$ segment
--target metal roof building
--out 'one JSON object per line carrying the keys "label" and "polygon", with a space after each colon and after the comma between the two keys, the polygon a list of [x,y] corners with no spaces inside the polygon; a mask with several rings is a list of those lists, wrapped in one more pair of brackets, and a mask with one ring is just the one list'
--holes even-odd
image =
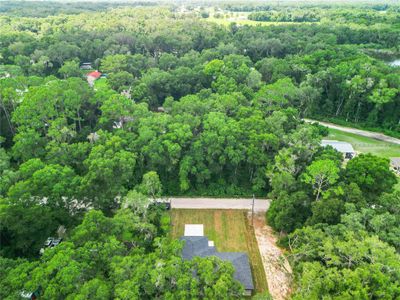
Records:
{"label": "metal roof building", "polygon": [[392,157],[390,158],[391,164],[394,167],[400,168],[400,157]]}
{"label": "metal roof building", "polygon": [[392,157],[391,156],[390,161],[391,166],[396,173],[400,174],[400,157]]}
{"label": "metal roof building", "polygon": [[349,153],[355,154],[355,151],[353,147],[350,143],[341,141],[333,140],[322,140],[321,142],[321,146],[326,147],[326,146],[330,146],[337,150],[338,151],[345,154],[348,153]]}

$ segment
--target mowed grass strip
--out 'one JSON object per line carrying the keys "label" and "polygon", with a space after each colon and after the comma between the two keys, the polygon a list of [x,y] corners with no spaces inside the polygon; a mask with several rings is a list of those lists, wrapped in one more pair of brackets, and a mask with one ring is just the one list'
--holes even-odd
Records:
{"label": "mowed grass strip", "polygon": [[254,232],[248,221],[247,215],[247,211],[241,210],[224,210],[202,209],[172,209],[172,238],[180,238],[184,233],[184,224],[204,224],[204,233],[210,240],[214,241],[216,247],[219,252],[246,252],[249,256],[256,292],[263,292],[268,290],[268,287],[262,262]]}
{"label": "mowed grass strip", "polygon": [[358,152],[363,153],[370,153],[379,156],[387,158],[392,157],[400,157],[400,145],[377,140],[372,138],[361,136],[351,133],[345,132],[335,129],[330,128],[328,137],[325,139],[330,139],[348,142],[352,144],[353,148]]}

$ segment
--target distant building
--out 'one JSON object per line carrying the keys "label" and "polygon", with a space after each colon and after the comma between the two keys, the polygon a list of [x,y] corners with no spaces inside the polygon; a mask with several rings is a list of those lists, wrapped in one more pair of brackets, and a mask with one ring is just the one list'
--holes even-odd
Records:
{"label": "distant building", "polygon": [[391,166],[395,173],[399,174],[400,176],[400,157],[394,157],[390,158],[390,160]]}
{"label": "distant building", "polygon": [[[207,237],[203,236],[203,224],[185,224],[185,235],[179,239],[185,242],[182,252],[183,259],[190,260],[195,257],[205,257],[214,256],[219,258],[222,260],[231,262],[235,270],[234,277],[237,280],[244,286],[246,296],[250,296],[254,289],[254,285],[249,260],[247,253],[241,252],[218,252],[213,241],[209,241]],[[186,234],[194,234],[194,236],[187,236]]]}
{"label": "distant building", "polygon": [[39,253],[42,255],[44,252],[46,248],[52,248],[58,245],[62,242],[62,238],[58,238],[48,237],[44,244],[44,247],[40,249]]}
{"label": "distant building", "polygon": [[86,75],[87,79],[88,82],[91,87],[95,86],[94,85],[95,80],[99,79],[101,77],[102,73],[96,70],[96,71],[91,72]]}
{"label": "distant building", "polygon": [[85,70],[89,70],[93,69],[92,66],[93,65],[89,62],[84,62],[86,63],[82,63],[82,66],[81,64],[80,69]]}
{"label": "distant building", "polygon": [[353,147],[350,143],[341,141],[333,140],[322,140],[321,142],[321,146],[326,147],[326,146],[330,146],[337,150],[338,152],[342,153],[345,159],[349,159],[353,158],[356,154],[356,153]]}

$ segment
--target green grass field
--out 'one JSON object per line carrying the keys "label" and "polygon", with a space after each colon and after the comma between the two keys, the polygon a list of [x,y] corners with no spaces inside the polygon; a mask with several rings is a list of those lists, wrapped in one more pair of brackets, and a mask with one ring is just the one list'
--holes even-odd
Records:
{"label": "green grass field", "polygon": [[223,252],[247,252],[249,256],[256,292],[263,292],[268,290],[268,287],[262,262],[254,232],[248,223],[248,220],[246,216],[247,212],[240,210],[219,210],[203,209],[199,210],[187,209],[174,209],[172,212],[172,221],[173,225],[172,232],[172,238],[180,238],[184,233],[184,224],[204,224],[205,235],[214,242],[218,251]]}
{"label": "green grass field", "polygon": [[375,155],[387,158],[392,157],[400,157],[400,145],[394,144],[365,137],[350,133],[345,132],[338,130],[329,128],[329,132],[330,132],[327,138],[341,141],[345,141],[351,143],[357,152],[366,153],[371,153]]}
{"label": "green grass field", "polygon": [[100,89],[108,88],[108,86],[107,79],[105,78],[99,78],[99,79],[95,81],[94,86],[94,88],[99,90]]}
{"label": "green grass field", "polygon": [[279,26],[298,25],[305,24],[309,24],[306,22],[267,22],[257,21],[245,19],[239,19],[231,18],[233,19],[221,18],[217,18],[211,17],[207,19],[207,20],[211,22],[218,23],[216,24],[227,26],[232,23],[235,23],[239,25],[261,26],[274,26],[272,25]]}

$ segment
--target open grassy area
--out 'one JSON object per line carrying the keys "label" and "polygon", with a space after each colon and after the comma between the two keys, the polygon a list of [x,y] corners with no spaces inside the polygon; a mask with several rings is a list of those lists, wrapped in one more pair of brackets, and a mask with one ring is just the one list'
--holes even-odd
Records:
{"label": "open grassy area", "polygon": [[174,209],[172,212],[172,224],[173,222],[172,234],[173,238],[180,238],[184,233],[184,224],[204,224],[205,235],[214,242],[218,251],[223,252],[247,252],[249,256],[256,292],[268,291],[268,287],[262,262],[254,232],[248,222],[246,211],[238,210],[217,210],[203,209],[199,210],[187,209]]}
{"label": "open grassy area", "polygon": [[400,145],[395,144],[382,141],[376,140],[372,138],[360,136],[355,134],[351,133],[344,132],[336,129],[329,128],[329,134],[327,138],[341,141],[345,141],[351,143],[357,152],[367,153],[371,153],[375,155],[388,158],[391,157],[400,157]]}
{"label": "open grassy area", "polygon": [[398,177],[398,182],[394,187],[395,190],[400,191],[400,177]]}
{"label": "open grassy area", "polygon": [[105,78],[98,78],[100,79],[96,80],[94,84],[94,88],[98,90],[101,89],[108,88],[108,86],[107,79]]}
{"label": "open grassy area", "polygon": [[310,24],[306,22],[267,22],[257,21],[246,19],[225,18],[221,18],[209,17],[211,18],[206,19],[211,22],[218,23],[216,24],[227,26],[231,24],[231,23],[235,23],[239,25],[261,26],[274,26],[272,25],[278,26],[299,25],[306,24]]}
{"label": "open grassy area", "polygon": [[291,25],[312,24],[309,22],[270,22],[256,21],[248,19],[248,17],[252,12],[227,12],[229,11],[221,12],[215,11],[215,9],[211,9],[208,11],[210,14],[210,18],[204,19],[218,24],[227,26],[232,23],[235,23],[239,25],[246,25],[255,26],[259,25],[262,26],[283,25],[283,26],[287,25]]}

